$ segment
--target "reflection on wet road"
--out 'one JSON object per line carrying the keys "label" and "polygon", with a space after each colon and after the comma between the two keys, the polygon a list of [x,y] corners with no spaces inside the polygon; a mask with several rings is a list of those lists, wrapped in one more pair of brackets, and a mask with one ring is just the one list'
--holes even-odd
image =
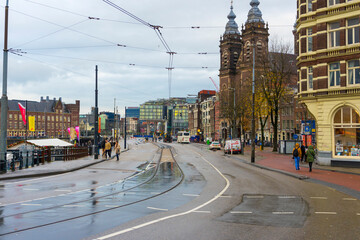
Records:
{"label": "reflection on wet road", "polygon": [[154,167],[121,181],[112,183],[101,187],[96,187],[96,181],[93,182],[94,187],[89,190],[72,193],[63,194],[53,198],[38,199],[33,201],[4,206],[0,207],[0,233],[1,239],[19,239],[19,234],[23,236],[23,239],[29,239],[27,233],[33,232],[37,228],[50,225],[56,225],[63,222],[92,215],[96,213],[106,212],[146,200],[162,194],[172,189],[182,182],[183,178],[183,174],[176,162],[161,162],[158,166],[158,168]]}

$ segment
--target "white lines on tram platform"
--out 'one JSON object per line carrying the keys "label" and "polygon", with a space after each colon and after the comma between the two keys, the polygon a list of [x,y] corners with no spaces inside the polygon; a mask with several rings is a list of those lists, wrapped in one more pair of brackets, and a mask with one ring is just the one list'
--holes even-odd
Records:
{"label": "white lines on tram platform", "polygon": [[329,198],[325,197],[310,197],[310,199],[317,199],[322,200],[326,200]]}
{"label": "white lines on tram platform", "polygon": [[248,211],[233,211],[229,213],[233,214],[251,214],[254,212]]}
{"label": "white lines on tram platform", "polygon": [[335,215],[338,213],[336,212],[315,212],[315,214],[329,215]]}
{"label": "white lines on tram platform", "polygon": [[277,215],[292,215],[295,213],[293,212],[272,212],[272,214]]}
{"label": "white lines on tram platform", "polygon": [[259,195],[261,196],[246,196],[246,198],[251,199],[262,199],[265,197],[263,196]]}
{"label": "white lines on tram platform", "polygon": [[42,204],[27,204],[24,203],[20,205],[27,206],[42,206]]}
{"label": "white lines on tram platform", "polygon": [[296,196],[278,196],[279,199],[291,199],[298,198]]}
{"label": "white lines on tram platform", "polygon": [[168,209],[164,209],[151,207],[146,207],[149,209],[161,211],[168,211]]}
{"label": "white lines on tram platform", "polygon": [[212,212],[210,211],[202,211],[199,210],[195,211],[192,212],[196,213],[205,213],[209,214]]}
{"label": "white lines on tram platform", "polygon": [[357,199],[353,198],[344,198],[341,200],[348,201],[357,201]]}
{"label": "white lines on tram platform", "polygon": [[201,196],[200,195],[196,194],[183,194],[183,196],[197,197]]}
{"label": "white lines on tram platform", "polygon": [[25,188],[22,190],[27,191],[39,191],[39,189],[35,189]]}

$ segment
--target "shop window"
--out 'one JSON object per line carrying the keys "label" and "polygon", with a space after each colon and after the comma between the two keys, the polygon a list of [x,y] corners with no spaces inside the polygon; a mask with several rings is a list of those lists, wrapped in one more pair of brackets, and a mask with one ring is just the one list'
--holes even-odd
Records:
{"label": "shop window", "polygon": [[334,117],[334,122],[335,156],[360,156],[360,120],[359,113],[354,109],[350,107],[346,107],[339,109],[336,113]]}

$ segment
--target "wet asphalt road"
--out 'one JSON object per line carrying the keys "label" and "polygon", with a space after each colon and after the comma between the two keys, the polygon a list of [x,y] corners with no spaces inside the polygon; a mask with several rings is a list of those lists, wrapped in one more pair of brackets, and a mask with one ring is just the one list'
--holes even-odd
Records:
{"label": "wet asphalt road", "polygon": [[[181,169],[174,162],[164,162],[159,165],[159,171],[156,172],[156,148],[150,144],[142,145],[124,155],[121,162],[112,161],[73,173],[33,181],[5,183],[0,187],[0,239],[200,239],[360,239],[360,204],[358,199],[322,185],[307,182],[253,167],[228,157],[224,157],[222,153],[209,151],[202,145],[181,145],[174,143],[175,157]],[[140,173],[146,167],[148,171]],[[137,169],[134,165],[142,167]],[[29,230],[16,232],[23,229]]]}

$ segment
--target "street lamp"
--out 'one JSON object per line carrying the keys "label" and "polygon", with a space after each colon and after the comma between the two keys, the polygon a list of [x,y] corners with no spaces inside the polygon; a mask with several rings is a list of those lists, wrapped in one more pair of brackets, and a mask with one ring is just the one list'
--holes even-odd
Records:
{"label": "street lamp", "polygon": [[254,163],[255,161],[255,41],[253,38],[253,60],[252,79],[252,119],[251,126],[252,130],[251,137],[251,163]]}
{"label": "street lamp", "polygon": [[3,85],[1,103],[1,122],[0,126],[1,130],[0,141],[0,160],[1,166],[0,164],[1,171],[6,172],[7,170],[7,161],[6,157],[7,153],[7,122],[8,108],[7,85],[8,58],[8,26],[9,4],[9,0],[6,1],[5,12],[5,22],[4,37],[3,70]]}

